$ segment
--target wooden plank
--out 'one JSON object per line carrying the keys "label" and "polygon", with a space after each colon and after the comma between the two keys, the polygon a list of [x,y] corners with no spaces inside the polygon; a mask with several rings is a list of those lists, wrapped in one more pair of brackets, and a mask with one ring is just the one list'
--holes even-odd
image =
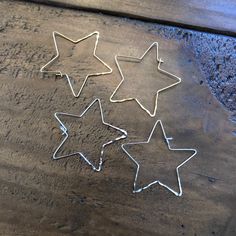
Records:
{"label": "wooden plank", "polygon": [[205,1],[192,0],[188,1],[184,0],[171,1],[173,0],[131,0],[122,1],[116,0],[112,1],[108,0],[38,0],[35,2],[40,2],[57,6],[68,7],[76,9],[83,9],[98,12],[103,12],[109,14],[122,16],[154,22],[164,23],[165,24],[181,26],[187,28],[195,29],[235,36],[236,32],[236,2],[233,0],[203,0]]}
{"label": "wooden plank", "polygon": [[[163,36],[150,32],[150,26],[112,17],[26,3],[4,1],[0,2],[0,13],[2,17],[0,53],[1,68],[0,75],[0,97],[1,101],[0,130],[0,234],[5,235],[107,235],[140,235],[144,236],[159,235],[226,235],[234,235],[236,179],[235,138],[231,132],[234,128],[228,118],[228,114],[213,96],[205,84],[205,79],[200,71],[199,64],[189,47],[174,39],[168,40]],[[135,196],[131,191],[134,172],[134,167],[127,157],[121,151],[117,143],[106,150],[106,161],[102,173],[95,173],[77,158],[70,158],[58,161],[51,161],[52,152],[60,141],[61,133],[53,116],[54,111],[61,111],[79,114],[94,97],[101,97],[104,106],[105,120],[127,130],[129,134],[127,141],[146,139],[156,119],[161,117],[166,128],[167,135],[174,138],[173,142],[176,147],[196,147],[199,152],[197,157],[180,171],[183,181],[184,195],[180,199],[160,187],[156,187]],[[183,83],[160,96],[157,117],[151,119],[133,102],[115,104],[109,103],[109,96],[121,80],[113,58],[117,53],[138,56],[154,41],[158,41],[160,45],[160,55],[165,61],[163,68],[182,77]],[[108,76],[90,78],[80,98],[75,100],[64,79],[56,78],[52,75],[42,75],[39,70],[55,53],[51,34],[54,29],[74,39],[82,37],[95,30],[99,30],[101,34],[97,54],[113,68],[114,72]],[[76,71],[71,51],[64,44],[69,62],[64,63],[64,69]],[[158,165],[154,163],[148,173],[155,176]],[[88,123],[80,135],[91,135]],[[137,72],[137,78],[148,84],[147,78],[140,78]],[[84,52],[86,44],[82,46],[80,53]]]}

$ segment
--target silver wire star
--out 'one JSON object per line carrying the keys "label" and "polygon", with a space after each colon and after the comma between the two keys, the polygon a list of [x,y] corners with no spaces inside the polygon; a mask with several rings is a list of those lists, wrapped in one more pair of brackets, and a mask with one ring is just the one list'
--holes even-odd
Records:
{"label": "silver wire star", "polygon": [[[132,57],[131,56],[117,55],[115,57],[115,61],[122,79],[110,97],[110,101],[113,102],[123,102],[128,101],[135,100],[143,110],[149,114],[149,116],[153,117],[156,115],[157,107],[157,102],[159,94],[159,93],[176,85],[180,83],[181,82],[181,78],[177,77],[177,76],[166,71],[160,68],[161,63],[163,63],[163,60],[158,58],[158,42],[155,42],[150,45],[150,46],[144,53],[140,58]],[[132,60],[133,63],[140,63],[148,52],[154,47],[156,47],[156,52],[157,70],[158,70],[162,73],[163,73],[171,77],[176,80],[175,82],[170,85],[167,86],[156,91],[155,103],[154,107],[153,112],[152,112],[145,107],[139,100],[137,97],[130,97],[123,99],[113,99],[113,97],[121,86],[121,84],[125,82],[125,78],[123,74],[120,66],[118,61],[120,57],[121,58],[128,59]],[[137,91],[137,94],[139,94],[139,91]]]}
{"label": "silver wire star", "polygon": [[[86,36],[82,38],[77,40],[73,40],[62,34],[58,32],[54,31],[53,32],[53,39],[56,51],[56,56],[55,56],[47,63],[40,69],[40,72],[53,73],[62,77],[65,76],[69,84],[71,90],[74,97],[79,97],[85,85],[88,78],[88,77],[92,76],[96,76],[109,74],[112,73],[112,68],[102,60],[96,55],[96,51],[99,37],[99,32],[97,31],[95,31]],[[93,52],[93,56],[107,68],[108,68],[108,71],[104,72],[99,72],[95,73],[87,74],[78,93],[76,94],[73,88],[70,77],[67,73],[64,73],[59,70],[57,71],[51,71],[45,70],[45,68],[59,58],[60,54],[57,43],[56,38],[56,36],[59,36],[73,43],[73,44],[77,44],[89,38],[94,35],[96,35],[96,40]]]}
{"label": "silver wire star", "polygon": [[[102,108],[100,99],[96,99],[80,114],[82,115],[77,115],[61,112],[56,112],[54,115],[60,125],[60,129],[62,130],[62,134],[66,136],[65,137],[57,148],[53,154],[53,159],[55,160],[76,155],[80,155],[82,159],[86,161],[86,163],[90,165],[94,171],[100,171],[102,168],[103,160],[104,150],[106,146],[115,142],[116,141],[123,139],[127,137],[127,133],[126,131],[122,129],[112,125],[104,121],[103,111]],[[61,120],[59,119],[58,115],[62,115],[77,118],[82,118],[88,111],[91,107],[96,105],[97,104],[98,104],[100,111],[101,116],[101,120],[103,124],[122,133],[122,135],[118,137],[113,140],[110,140],[103,144],[101,150],[100,154],[98,167],[95,166],[81,151],[75,152],[69,154],[57,156],[58,152],[60,151],[62,147],[65,143],[69,136],[68,130]]]}
{"label": "silver wire star", "polygon": [[[135,164],[137,167],[135,176],[134,181],[133,188],[133,192],[136,193],[140,192],[146,189],[155,184],[158,184],[166,188],[177,196],[181,196],[183,192],[182,190],[181,181],[179,173],[179,168],[181,167],[198,153],[196,149],[188,149],[184,148],[178,149],[172,148],[171,149],[169,140],[173,139],[171,138],[167,138],[164,128],[162,124],[161,120],[157,120],[149,136],[147,141],[135,142],[128,143],[124,144],[122,144],[122,149]],[[139,173],[140,166],[138,162],[135,159],[126,149],[127,146],[144,144],[148,144],[152,138],[152,136],[156,127],[158,123],[159,123],[166,142],[167,146],[170,151],[188,151],[192,153],[193,154],[189,157],[179,165],[176,168],[177,179],[178,181],[179,192],[176,191],[170,187],[159,180],[155,180],[152,182],[148,184],[143,187],[139,188],[136,186]]]}

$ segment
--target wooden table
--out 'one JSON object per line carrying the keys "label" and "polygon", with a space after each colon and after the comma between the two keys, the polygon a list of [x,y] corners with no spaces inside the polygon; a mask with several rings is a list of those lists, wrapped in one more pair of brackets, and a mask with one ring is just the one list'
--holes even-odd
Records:
{"label": "wooden table", "polygon": [[[204,236],[215,235],[236,236],[236,210],[235,206],[236,182],[235,137],[232,132],[236,128],[229,118],[230,112],[222,106],[209,89],[205,75],[200,69],[199,62],[187,42],[172,37],[168,38],[154,30],[157,24],[85,11],[32,3],[13,1],[1,1],[0,6],[1,21],[0,30],[1,39],[0,50],[0,95],[1,99],[0,128],[0,235],[123,235],[171,235]],[[198,155],[180,170],[184,193],[182,197],[176,197],[168,191],[157,185],[139,194],[133,194],[132,189],[135,167],[119,147],[123,142],[142,140],[147,138],[156,119],[162,119],[167,134],[174,138],[173,143],[174,147],[197,147]],[[96,97],[101,98],[104,111],[105,120],[128,131],[130,137],[106,148],[103,172],[94,173],[78,156],[56,161],[51,160],[52,153],[61,140],[61,132],[53,115],[56,110],[78,114]],[[158,41],[160,47],[159,53],[165,62],[162,68],[181,77],[182,83],[159,96],[157,117],[151,118],[133,101],[124,103],[109,103],[109,97],[121,79],[114,60],[114,55],[121,54],[140,56],[153,41]],[[41,74],[39,68],[55,55],[55,51],[52,36],[54,29],[76,40],[96,30],[101,33],[96,54],[113,68],[113,73],[109,75],[89,78],[81,97],[77,99],[73,97],[65,80],[52,74]],[[212,25],[205,26],[199,23],[197,27],[235,33],[235,29],[231,24],[214,26],[212,20]],[[156,177],[158,167],[155,163],[147,172]],[[93,118],[84,126],[83,135],[88,132]],[[66,62],[69,71],[75,68],[73,63]],[[101,138],[94,133],[94,144]],[[92,38],[83,49],[95,42]],[[115,7],[109,13],[116,12],[120,9]],[[126,10],[126,5],[117,5]],[[225,36],[216,36],[226,40]],[[103,8],[110,8],[106,3]],[[140,13],[134,9],[135,15]],[[193,25],[187,22],[183,25]]]}

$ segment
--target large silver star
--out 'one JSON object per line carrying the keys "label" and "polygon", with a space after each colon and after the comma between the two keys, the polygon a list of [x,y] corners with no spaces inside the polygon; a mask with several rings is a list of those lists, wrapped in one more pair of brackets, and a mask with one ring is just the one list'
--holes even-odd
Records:
{"label": "large silver star", "polygon": [[[95,76],[104,75],[112,73],[112,68],[96,55],[96,51],[99,37],[99,32],[96,31],[82,38],[77,40],[73,40],[62,34],[58,32],[54,31],[53,34],[53,39],[56,51],[56,55],[47,63],[40,69],[41,72],[52,73],[59,75],[62,77],[65,76],[69,84],[71,90],[74,97],[79,97],[86,83],[87,79],[91,76]],[[72,64],[74,65],[74,69],[69,71],[68,72],[66,66],[60,65],[56,65],[62,69],[51,70],[47,70],[47,67],[59,59],[60,55],[60,52],[58,47],[58,43],[56,39],[56,36],[60,37],[60,38],[70,42],[74,48],[73,49],[78,55],[78,57],[80,53],[79,46],[82,41],[88,40],[91,36],[96,36],[96,39],[93,50],[87,49],[87,56],[86,60],[78,62],[79,61],[69,61],[70,66]],[[73,89],[71,78],[77,78],[79,73],[83,73],[81,72],[85,73],[85,78],[82,78],[82,81],[80,81],[80,87],[78,93],[76,93],[74,87]],[[97,70],[95,66],[95,65],[99,63],[104,67],[108,69],[107,71],[95,71]],[[85,69],[78,71],[78,65],[86,65]],[[67,54],[63,60],[68,62],[68,56]],[[88,56],[92,62],[88,63]],[[92,64],[89,67],[88,64]]]}
{"label": "large silver star", "polygon": [[[158,43],[154,42],[144,53],[141,57],[136,58],[136,57],[116,55],[115,60],[122,79],[112,94],[110,98],[110,102],[123,102],[127,101],[134,100],[138,103],[140,107],[152,117],[156,116],[157,106],[157,102],[159,93],[176,85],[181,82],[181,78],[178,77],[160,68],[161,63],[163,63],[162,59],[158,57]],[[155,53],[155,61],[157,64],[157,66],[153,68],[153,63],[139,63],[150,58],[153,61],[152,48],[156,48]],[[122,71],[119,61],[123,61],[125,64],[129,63],[130,68]],[[152,99],[148,98],[147,93],[152,94]],[[149,72],[152,71],[154,72],[149,76],[147,76],[147,72]],[[160,75],[165,76],[165,78],[161,80]],[[142,73],[140,72],[144,73],[137,76],[137,73]],[[141,80],[136,78],[141,76]],[[157,83],[162,83],[158,87]],[[115,94],[118,98],[114,98]],[[154,106],[153,103],[153,98],[154,96]],[[140,94],[144,93],[145,96]],[[144,68],[141,71],[140,68]],[[159,76],[156,74],[159,73]]]}
{"label": "large silver star", "polygon": [[[101,103],[99,99],[95,99],[80,115],[76,115],[62,112],[56,112],[54,115],[60,125],[60,129],[62,130],[62,134],[66,136],[64,138],[53,154],[53,159],[56,160],[67,157],[78,155],[90,165],[94,171],[100,171],[102,167],[103,161],[104,150],[107,145],[114,143],[114,142],[127,137],[127,132],[122,129],[112,125],[104,121],[104,118]],[[74,136],[79,137],[77,140],[76,138],[79,151],[75,151],[68,148],[68,153],[63,155],[62,148],[69,140],[73,136],[73,132],[66,127],[65,123],[58,117],[64,116],[73,118],[80,119],[87,117],[90,109],[95,106],[99,107],[101,118],[101,123],[107,127],[109,127],[109,133],[111,134],[112,130],[118,131],[121,135],[117,137],[112,139],[104,135],[104,132],[101,132],[101,128],[98,124],[97,122],[91,122],[91,119],[89,119],[89,127],[84,134],[79,132],[80,131],[76,131]],[[88,155],[88,153],[91,153],[91,149],[93,149],[96,147],[95,142],[91,141],[88,145],[90,146],[87,150],[83,141],[85,139],[87,144],[88,136],[92,136],[99,144],[99,153],[98,164],[96,165],[95,161],[92,161],[91,156]],[[94,112],[90,112],[92,117],[94,117]]]}
{"label": "large silver star", "polygon": [[[133,192],[136,193],[140,192],[146,189],[155,184],[158,184],[166,188],[177,196],[182,196],[182,189],[180,177],[179,172],[179,168],[183,166],[187,162],[194,156],[196,155],[197,151],[194,149],[182,148],[178,149],[174,148],[171,148],[170,143],[171,138],[167,138],[161,120],[157,120],[149,136],[147,141],[136,142],[123,144],[122,149],[135,164],[137,166],[136,171],[133,188]],[[162,133],[161,134],[164,138],[165,143],[164,148],[173,156],[177,151],[179,154],[186,155],[187,152],[188,157],[183,161],[175,167],[177,178],[179,191],[176,191],[165,182],[166,177],[160,176],[159,172],[159,178],[154,180],[147,184],[141,187],[137,187],[137,182],[140,170],[142,167],[137,159],[141,159],[140,156],[140,150],[134,150],[128,151],[132,146],[141,147],[145,145],[148,150],[143,159],[144,162],[150,162],[152,156],[155,155],[159,150],[159,154],[158,158],[161,158],[162,162],[158,163],[161,164],[163,162],[170,161],[169,158],[163,154],[163,150],[160,150],[160,146],[157,145],[157,140],[152,139],[154,132],[158,131]],[[149,168],[154,168],[159,164],[157,163],[150,163]],[[151,143],[152,145],[155,141],[155,151],[151,147]],[[149,169],[148,172],[151,173],[156,172]],[[167,163],[170,165],[172,164],[170,162]],[[158,127],[160,129],[155,129]],[[183,156],[182,159],[183,160]]]}

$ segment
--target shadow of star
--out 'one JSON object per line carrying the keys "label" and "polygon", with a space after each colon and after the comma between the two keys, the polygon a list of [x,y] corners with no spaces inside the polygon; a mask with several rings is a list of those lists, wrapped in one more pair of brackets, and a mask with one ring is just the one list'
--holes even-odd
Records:
{"label": "shadow of star", "polygon": [[167,186],[176,192],[180,192],[180,186],[178,186],[178,180],[176,168],[182,163],[190,157],[194,157],[192,156],[195,155],[195,151],[192,149],[184,150],[180,150],[176,149],[170,150],[166,139],[165,134],[160,122],[157,122],[153,129],[153,133],[150,134],[149,139],[149,143],[148,141],[126,144],[123,146],[128,154],[133,157],[139,165],[139,169],[135,169],[138,171],[136,182],[136,189],[141,189],[150,184],[156,181],[158,181]]}
{"label": "shadow of star", "polygon": [[155,105],[157,97],[157,92],[170,86],[178,82],[177,76],[176,79],[158,69],[159,62],[157,59],[157,46],[153,45],[147,53],[143,55],[142,59],[138,58],[134,60],[127,58],[118,57],[117,63],[118,61],[124,79],[117,90],[114,96],[114,100],[120,100],[132,98],[138,100],[141,105],[151,113],[153,113],[155,109]]}
{"label": "shadow of star", "polygon": [[100,157],[103,158],[104,154],[103,152],[108,144],[112,142],[116,141],[117,138],[124,138],[124,133],[117,129],[102,121],[101,115],[101,111],[98,102],[96,102],[80,117],[73,117],[65,115],[59,113],[58,117],[65,127],[66,127],[68,136],[62,148],[57,152],[56,156],[66,155],[67,156],[71,156],[80,155],[80,153],[85,157],[99,170]]}

